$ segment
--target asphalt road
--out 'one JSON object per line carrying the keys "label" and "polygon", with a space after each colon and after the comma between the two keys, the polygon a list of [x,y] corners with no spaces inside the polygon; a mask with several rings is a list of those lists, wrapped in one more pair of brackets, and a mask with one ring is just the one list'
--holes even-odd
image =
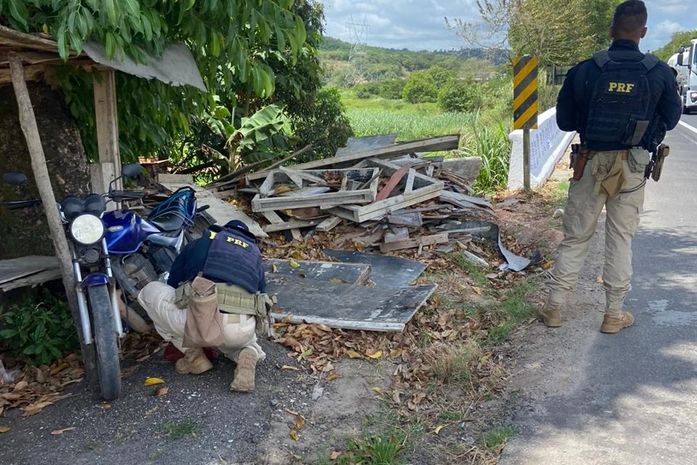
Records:
{"label": "asphalt road", "polygon": [[697,276],[697,115],[685,115],[682,121],[693,126],[693,131],[681,125],[669,134],[667,141],[672,150],[660,183],[649,182],[640,228],[634,240],[634,270],[633,289],[626,303],[638,319],[635,326],[615,336],[602,335],[598,331],[604,298],[601,286],[594,281],[602,269],[602,223],[581,280],[578,293],[564,316],[566,325],[558,331],[536,328],[531,331],[541,337],[532,341],[513,379],[513,387],[522,400],[513,421],[518,433],[509,443],[500,462],[504,465],[620,465],[697,465]]}

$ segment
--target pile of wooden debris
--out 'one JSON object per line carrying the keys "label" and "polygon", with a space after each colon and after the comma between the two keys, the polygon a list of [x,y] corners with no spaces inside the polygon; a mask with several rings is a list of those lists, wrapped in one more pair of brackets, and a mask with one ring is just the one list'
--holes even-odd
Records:
{"label": "pile of wooden debris", "polygon": [[[239,184],[233,185],[241,192],[251,194],[251,211],[265,218],[270,223],[262,228],[267,234],[289,231],[294,239],[301,239],[308,231],[329,232],[342,223],[358,225],[365,231],[363,245],[367,247],[379,247],[382,253],[446,243],[482,229],[481,226],[470,227],[461,222],[463,216],[480,217],[489,213],[492,207],[486,199],[472,196],[471,182],[479,171],[479,159],[446,160],[438,156],[423,156],[424,153],[457,150],[460,135],[450,135],[394,144],[394,136],[381,136],[351,140],[348,146],[338,151],[335,157],[245,174],[246,187],[239,188]],[[229,181],[211,185],[220,197],[233,186]],[[476,166],[473,175],[463,176],[461,168],[462,163]]]}

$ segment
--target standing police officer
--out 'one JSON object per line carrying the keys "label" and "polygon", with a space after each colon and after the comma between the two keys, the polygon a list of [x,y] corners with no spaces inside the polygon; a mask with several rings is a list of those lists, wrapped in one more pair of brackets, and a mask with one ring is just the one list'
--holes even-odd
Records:
{"label": "standing police officer", "polygon": [[605,316],[600,331],[606,333],[616,333],[634,323],[634,317],[622,307],[630,289],[632,252],[631,241],[637,227],[644,200],[645,169],[650,160],[650,154],[667,130],[673,129],[679,121],[682,110],[674,75],[669,67],[654,57],[640,52],[639,43],[646,33],[647,11],[643,0],[628,0],[616,7],[611,30],[612,44],[608,50],[600,52],[570,70],[559,94],[557,106],[557,123],[562,130],[579,132],[582,146],[573,156],[574,177],[570,182],[568,202],[564,214],[564,238],[557,251],[557,259],[548,282],[549,295],[546,304],[540,311],[541,320],[549,327],[560,327],[561,313],[569,293],[573,292],[603,207],[607,211],[605,259],[603,278],[606,294]]}

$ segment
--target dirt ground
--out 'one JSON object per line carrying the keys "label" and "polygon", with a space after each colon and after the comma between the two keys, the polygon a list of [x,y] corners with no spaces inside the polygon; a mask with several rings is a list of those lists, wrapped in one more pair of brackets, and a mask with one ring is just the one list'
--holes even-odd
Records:
{"label": "dirt ground", "polygon": [[[82,382],[67,389],[70,396],[32,416],[23,417],[20,409],[7,410],[0,421],[9,431],[0,435],[0,461],[6,465],[108,463],[119,464],[306,464],[339,462],[350,441],[377,430],[374,424],[387,421],[404,433],[399,462],[419,464],[453,463],[494,464],[506,439],[482,446],[482,434],[508,422],[518,405],[516,389],[505,390],[507,378],[518,368],[511,362],[540,336],[529,313],[495,345],[468,346],[468,339],[486,340],[486,327],[503,327],[495,307],[508,287],[539,276],[559,236],[557,219],[553,219],[558,183],[554,183],[545,193],[529,198],[523,195],[498,200],[497,217],[507,238],[517,251],[528,253],[537,248],[543,248],[543,264],[533,273],[516,276],[493,273],[488,278],[481,272],[461,268],[458,274],[448,273],[448,260],[438,259],[423,279],[440,283],[438,294],[401,336],[360,335],[356,342],[343,333],[334,337],[346,346],[334,360],[331,372],[311,373],[312,360],[271,341],[262,341],[268,358],[258,366],[256,392],[248,395],[229,392],[234,364],[221,358],[212,371],[199,376],[177,376],[173,364],[157,353],[144,362],[126,365],[122,398],[105,407]],[[438,367],[433,364],[452,347],[465,350],[467,367]],[[154,396],[155,388],[142,385],[147,376],[166,379],[167,396]],[[466,375],[464,380],[445,382],[459,369]],[[523,297],[533,304],[540,298],[537,291]],[[352,344],[374,344],[371,352]],[[347,347],[362,351],[359,357],[353,357]]]}

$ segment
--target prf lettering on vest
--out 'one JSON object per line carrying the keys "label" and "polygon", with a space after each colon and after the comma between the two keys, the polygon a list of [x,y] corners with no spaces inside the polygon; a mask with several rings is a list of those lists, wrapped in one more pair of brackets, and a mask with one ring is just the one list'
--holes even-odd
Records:
{"label": "prf lettering on vest", "polygon": [[[226,242],[235,244],[236,245],[243,248],[249,248],[249,244],[241,240],[234,238],[230,237],[226,237]],[[210,236],[209,236],[211,240],[215,238],[217,234],[216,232],[212,231],[210,231]]]}
{"label": "prf lettering on vest", "polygon": [[635,87],[635,83],[612,82],[610,82],[608,91],[616,93],[631,93]]}

